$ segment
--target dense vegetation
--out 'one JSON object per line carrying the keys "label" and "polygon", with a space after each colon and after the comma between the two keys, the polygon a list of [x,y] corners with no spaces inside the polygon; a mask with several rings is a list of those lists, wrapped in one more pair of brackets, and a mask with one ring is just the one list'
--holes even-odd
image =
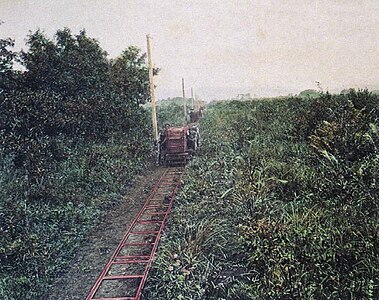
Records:
{"label": "dense vegetation", "polygon": [[[12,39],[0,39],[0,261],[0,298],[5,300],[16,299],[39,299],[50,280],[61,272],[90,227],[98,220],[105,208],[119,200],[125,186],[142,167],[150,153],[150,122],[149,115],[140,105],[148,101],[148,71],[144,57],[136,47],[128,47],[117,59],[109,60],[97,41],[91,38],[83,31],[75,36],[66,28],[57,32],[53,40],[40,31],[30,33],[27,39],[27,51],[14,52]],[[22,66],[21,72],[13,67],[16,62]]]}
{"label": "dense vegetation", "polygon": [[145,299],[379,299],[379,205],[378,201],[379,157],[379,97],[364,91],[351,93],[336,95],[323,94],[315,100],[310,97],[246,102],[220,102],[209,105],[207,113],[201,123],[202,135],[202,154],[188,166],[183,187],[177,199],[145,292]]}

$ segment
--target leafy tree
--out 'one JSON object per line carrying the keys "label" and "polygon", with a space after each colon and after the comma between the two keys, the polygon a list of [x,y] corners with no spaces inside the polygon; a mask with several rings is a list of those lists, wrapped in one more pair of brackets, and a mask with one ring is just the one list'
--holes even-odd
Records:
{"label": "leafy tree", "polygon": [[58,30],[55,36],[55,41],[49,40],[44,33],[38,30],[34,33],[30,33],[28,37],[27,44],[30,50],[21,53],[21,62],[26,69],[24,76],[27,87],[33,90],[42,90],[55,92],[65,96],[75,96],[103,91],[107,84],[108,72],[109,64],[107,60],[107,53],[101,49],[97,40],[87,37],[85,30],[81,31],[78,35],[74,36],[67,27],[62,30]]}
{"label": "leafy tree", "polygon": [[18,73],[13,69],[13,64],[17,56],[17,53],[11,50],[14,46],[14,40],[9,38],[4,39],[0,39],[0,93],[6,90],[14,89],[17,83],[17,77]]}
{"label": "leafy tree", "polygon": [[59,69],[56,67],[60,64],[57,55],[56,47],[53,42],[48,39],[41,30],[37,30],[34,34],[30,32],[26,43],[29,48],[28,52],[21,51],[20,58],[20,62],[26,69],[23,76],[25,87],[35,91],[42,90],[52,91],[56,90],[57,80]]}
{"label": "leafy tree", "polygon": [[[134,46],[130,46],[122,52],[122,54],[111,62],[110,78],[113,87],[116,92],[126,96],[132,101],[138,104],[143,104],[149,101],[149,75],[148,67],[146,64],[146,54],[141,54],[141,50]],[[157,75],[159,70],[155,68],[154,75]]]}
{"label": "leafy tree", "polygon": [[[146,55],[141,53],[141,50],[133,45],[124,50],[120,56],[113,60],[109,61],[106,53],[99,45],[98,40],[88,37],[84,29],[77,35],[73,35],[67,27],[55,33],[55,40],[49,40],[41,30],[29,34],[27,41],[28,51],[22,51],[20,55],[20,62],[26,69],[24,76],[25,86],[32,91],[48,91],[60,94],[65,97],[100,94],[108,94],[110,90],[137,104],[146,103],[149,99],[149,84],[148,67],[146,63]],[[153,70],[156,76],[158,72],[157,68]]]}
{"label": "leafy tree", "polygon": [[107,59],[107,53],[99,45],[98,41],[92,38],[89,38],[84,30],[74,37],[69,29],[65,28],[64,30],[60,30],[56,33],[58,56],[61,61],[61,68],[60,81],[66,85],[62,88],[65,90],[69,90],[71,95],[75,95],[81,92],[93,94],[94,91],[103,91],[107,87],[109,63]]}

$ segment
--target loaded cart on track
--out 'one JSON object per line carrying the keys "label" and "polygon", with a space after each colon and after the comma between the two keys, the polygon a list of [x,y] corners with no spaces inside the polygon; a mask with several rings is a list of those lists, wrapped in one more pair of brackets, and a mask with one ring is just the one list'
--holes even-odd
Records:
{"label": "loaded cart on track", "polygon": [[194,155],[199,145],[199,129],[197,124],[191,124],[181,127],[171,127],[167,124],[165,127],[165,129],[160,132],[159,139],[158,143],[159,145],[158,149],[159,153],[158,159],[160,164],[167,166],[180,165],[185,165]]}

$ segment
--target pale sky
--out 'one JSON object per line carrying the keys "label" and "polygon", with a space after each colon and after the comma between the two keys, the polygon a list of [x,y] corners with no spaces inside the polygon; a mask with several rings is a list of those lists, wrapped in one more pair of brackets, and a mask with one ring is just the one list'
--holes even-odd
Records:
{"label": "pale sky", "polygon": [[89,36],[97,39],[104,50],[113,58],[130,45],[136,45],[146,52],[146,33],[152,34],[153,58],[155,65],[162,68],[157,80],[157,97],[163,98],[181,95],[181,77],[185,78],[188,96],[192,86],[202,99],[235,97],[239,93],[250,93],[258,96],[295,94],[305,89],[317,87],[315,81],[319,81],[324,90],[337,91],[348,87],[379,89],[379,0],[200,0],[194,1],[162,0],[25,0],[0,0],[0,19],[5,22],[0,27],[0,38],[11,37],[15,39],[18,48],[24,47],[24,40],[29,30],[43,29],[50,38],[59,28],[68,27],[76,34],[84,27]]}

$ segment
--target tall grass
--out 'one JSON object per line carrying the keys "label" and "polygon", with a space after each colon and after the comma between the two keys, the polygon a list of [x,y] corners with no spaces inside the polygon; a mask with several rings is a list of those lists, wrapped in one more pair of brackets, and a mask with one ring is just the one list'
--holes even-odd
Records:
{"label": "tall grass", "polygon": [[[378,142],[377,135],[379,98],[366,91],[352,93],[345,95],[323,95],[315,99],[293,98],[246,102],[233,101],[212,104],[201,124],[203,136],[201,155],[188,166],[184,184],[177,201],[150,280],[144,294],[147,299],[377,299],[379,295],[379,245],[378,232],[379,226],[378,183]],[[174,253],[176,257],[196,256],[196,263],[184,265],[189,273],[183,277],[183,265],[171,266]],[[203,238],[204,224],[218,224],[207,232],[213,245],[223,245],[219,248],[207,247],[209,239]],[[196,248],[188,247],[188,231],[200,231],[194,238]]]}

